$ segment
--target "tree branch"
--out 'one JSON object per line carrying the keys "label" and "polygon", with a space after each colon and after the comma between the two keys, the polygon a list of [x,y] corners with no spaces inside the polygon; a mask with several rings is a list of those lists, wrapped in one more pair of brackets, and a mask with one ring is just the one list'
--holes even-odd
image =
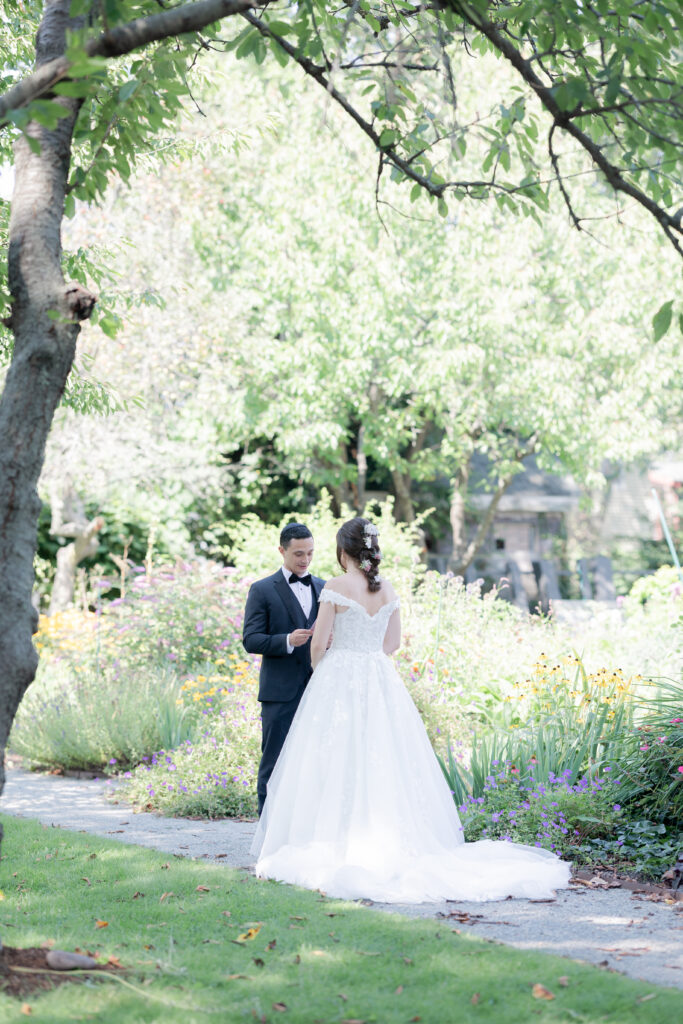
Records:
{"label": "tree branch", "polygon": [[409,161],[397,154],[392,146],[380,146],[380,137],[372,124],[368,122],[332,84],[324,69],[299,53],[288,41],[270,30],[269,27],[248,11],[243,11],[242,16],[265,37],[273,40],[312,78],[327,92],[358,125],[384,155],[384,157],[399,169],[409,178],[418,183],[433,196],[438,197],[442,196],[447,186],[445,184],[437,185],[411,167]]}
{"label": "tree branch", "polygon": [[532,67],[532,61],[524,58],[521,53],[498,27],[462,0],[446,0],[456,14],[461,17],[473,28],[487,38],[499,53],[509,61],[538,97],[542,104],[552,117],[555,124],[573,137],[590,156],[614,190],[628,195],[647,210],[658,222],[678,253],[683,257],[683,228],[671,215],[636,186],[624,179],[621,170],[606,158],[600,146],[572,121],[579,111],[565,111],[558,104],[551,89],[544,85]]}
{"label": "tree branch", "polygon": [[[86,42],[84,49],[88,57],[111,57],[122,56],[150,43],[171,37],[197,31],[216,21],[267,4],[269,0],[200,0],[120,25]],[[8,112],[25,106],[48,91],[59,81],[68,76],[71,63],[66,56],[60,56],[43,64],[0,97],[0,127],[6,126]]]}

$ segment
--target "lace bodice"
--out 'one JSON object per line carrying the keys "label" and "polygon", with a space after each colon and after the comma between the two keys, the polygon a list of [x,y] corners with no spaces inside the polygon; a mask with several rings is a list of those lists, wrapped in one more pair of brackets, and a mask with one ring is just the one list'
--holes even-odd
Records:
{"label": "lace bodice", "polygon": [[385,635],[391,614],[399,605],[398,597],[382,606],[374,615],[370,615],[363,606],[353,599],[336,591],[324,588],[320,595],[320,601],[347,608],[349,610],[335,616],[334,625],[334,636],[330,651],[342,650],[363,653],[382,652]]}

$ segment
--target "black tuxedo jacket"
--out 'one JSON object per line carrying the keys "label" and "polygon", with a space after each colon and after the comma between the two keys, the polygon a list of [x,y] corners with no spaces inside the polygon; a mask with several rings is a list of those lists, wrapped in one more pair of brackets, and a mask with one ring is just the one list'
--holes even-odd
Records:
{"label": "black tuxedo jacket", "polygon": [[313,602],[308,620],[283,573],[279,570],[272,575],[253,584],[248,593],[243,626],[243,643],[245,651],[262,655],[259,684],[258,700],[284,702],[292,700],[298,695],[312,674],[310,650],[310,642],[295,648],[291,654],[287,654],[287,636],[296,628],[310,628],[317,617],[319,595],[325,580],[312,576]]}

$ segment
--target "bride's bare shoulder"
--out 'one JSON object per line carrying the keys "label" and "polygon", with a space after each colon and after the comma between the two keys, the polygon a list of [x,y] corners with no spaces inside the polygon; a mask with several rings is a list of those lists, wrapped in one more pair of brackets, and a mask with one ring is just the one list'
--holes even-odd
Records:
{"label": "bride's bare shoulder", "polygon": [[391,582],[384,577],[381,577],[382,589],[385,593],[387,597],[388,601],[394,600],[397,595],[394,587]]}
{"label": "bride's bare shoulder", "polygon": [[339,576],[327,580],[324,589],[333,591],[344,594],[348,589],[348,584],[345,576]]}

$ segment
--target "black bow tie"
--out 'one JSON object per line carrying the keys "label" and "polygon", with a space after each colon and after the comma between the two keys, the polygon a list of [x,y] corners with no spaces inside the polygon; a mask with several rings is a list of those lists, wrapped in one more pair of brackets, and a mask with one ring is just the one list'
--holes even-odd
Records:
{"label": "black bow tie", "polygon": [[300,577],[295,574],[292,574],[289,579],[290,586],[296,583],[300,583],[306,586],[311,586],[312,579],[310,574]]}

